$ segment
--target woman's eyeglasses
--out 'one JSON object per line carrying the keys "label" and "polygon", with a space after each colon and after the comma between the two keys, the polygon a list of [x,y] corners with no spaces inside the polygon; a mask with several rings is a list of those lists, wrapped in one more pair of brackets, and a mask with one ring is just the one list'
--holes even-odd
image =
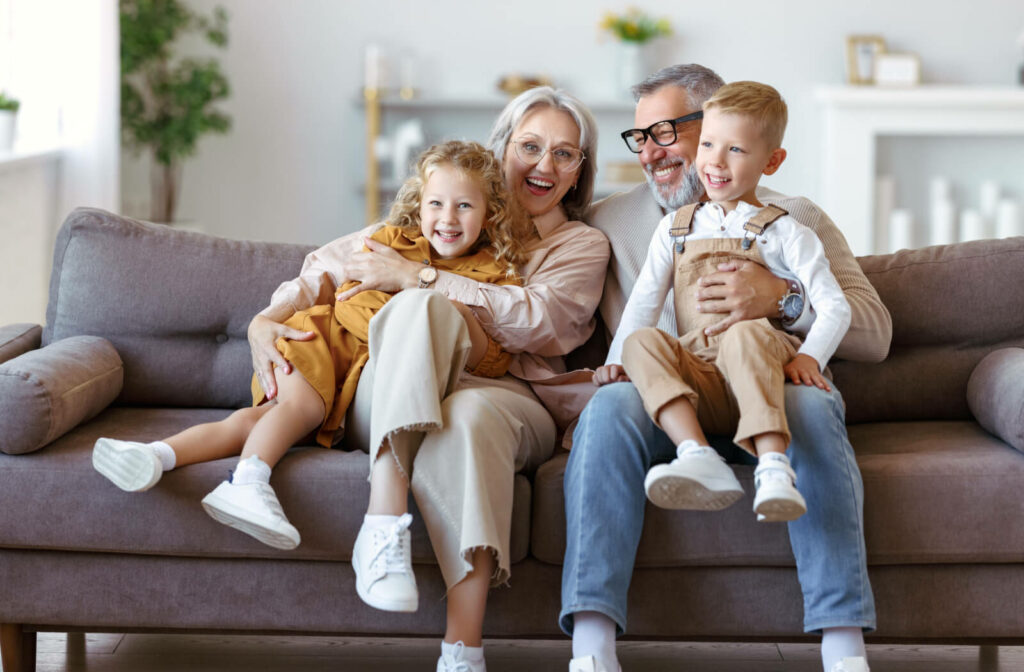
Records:
{"label": "woman's eyeglasses", "polygon": [[528,165],[537,165],[549,151],[557,171],[570,172],[576,169],[585,158],[584,152],[576,147],[564,146],[552,148],[545,147],[535,138],[526,137],[510,141],[514,147],[516,155],[522,162]]}

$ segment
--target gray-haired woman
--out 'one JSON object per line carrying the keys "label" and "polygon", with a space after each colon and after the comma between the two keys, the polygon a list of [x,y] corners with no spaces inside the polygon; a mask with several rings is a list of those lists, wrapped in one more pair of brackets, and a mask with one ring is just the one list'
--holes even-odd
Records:
{"label": "gray-haired woman", "polygon": [[[487,145],[502,162],[507,186],[533,218],[533,232],[525,244],[528,259],[520,271],[525,286],[483,284],[448,272],[422,275],[423,265],[404,259],[391,249],[366,240],[373,227],[341,238],[308,255],[299,277],[279,287],[268,307],[253,319],[248,330],[256,370],[269,397],[275,395],[275,368],[286,375],[291,370],[274,345],[277,338],[306,339],[306,335],[280,324],[294,312],[332,295],[336,287],[351,279],[362,282],[361,289],[402,290],[370,321],[370,357],[346,422],[345,444],[351,447],[389,446],[378,459],[396,459],[423,516],[447,589],[447,626],[437,670],[483,670],[482,627],[488,589],[508,581],[514,474],[549,458],[556,439],[556,418],[565,416],[557,385],[544,385],[544,405],[531,388],[565,370],[560,359],[590,336],[610,252],[606,237],[578,220],[591,204],[596,168],[596,126],[587,108],[568,93],[544,87],[525,92],[509,103],[496,121]],[[367,521],[382,526],[369,551],[354,548],[353,563],[377,557],[373,570],[360,572],[360,581],[385,584],[390,573],[411,574],[408,547],[406,501],[397,501],[372,485]],[[500,379],[478,378],[463,370],[469,331],[464,317],[474,320],[514,358],[508,375]],[[374,585],[362,585],[360,591],[373,593]]]}

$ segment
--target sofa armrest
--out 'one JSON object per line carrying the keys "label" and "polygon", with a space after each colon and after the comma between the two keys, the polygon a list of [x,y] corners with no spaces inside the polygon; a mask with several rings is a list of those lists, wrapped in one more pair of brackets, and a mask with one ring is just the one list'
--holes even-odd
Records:
{"label": "sofa armrest", "polygon": [[980,425],[1018,450],[1024,452],[1024,348],[1003,348],[990,353],[977,364],[969,379],[967,387],[967,404]]}
{"label": "sofa armrest", "polygon": [[105,339],[94,336],[76,336],[51,343],[45,347],[29,351],[0,364],[0,451],[10,454],[21,454],[35,451],[58,438],[82,422],[95,416],[110,404],[121,392],[124,375],[122,361],[114,347]]}
{"label": "sofa armrest", "polygon": [[39,348],[41,341],[42,329],[40,325],[24,323],[0,326],[0,364],[31,350]]}

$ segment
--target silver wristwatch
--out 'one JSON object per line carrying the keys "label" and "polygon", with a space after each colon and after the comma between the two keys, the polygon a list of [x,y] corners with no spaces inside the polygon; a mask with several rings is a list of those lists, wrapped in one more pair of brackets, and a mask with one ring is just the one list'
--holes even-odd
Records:
{"label": "silver wristwatch", "polygon": [[779,318],[783,326],[792,326],[804,311],[804,300],[799,283],[794,280],[787,280],[788,284],[787,292],[778,300]]}

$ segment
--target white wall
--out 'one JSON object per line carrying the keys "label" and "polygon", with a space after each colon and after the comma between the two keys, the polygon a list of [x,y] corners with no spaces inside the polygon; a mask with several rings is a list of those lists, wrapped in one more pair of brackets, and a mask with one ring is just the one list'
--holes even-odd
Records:
{"label": "white wall", "polygon": [[[199,156],[186,164],[180,215],[224,236],[320,243],[360,226],[364,218],[356,189],[362,178],[363,127],[361,114],[354,104],[362,84],[364,47],[375,41],[392,57],[406,51],[416,55],[418,85],[429,95],[492,96],[498,76],[511,72],[544,72],[586,101],[610,99],[615,65],[613,43],[600,37],[596,26],[605,10],[616,5],[605,0],[485,2],[394,0],[308,0],[286,3],[275,0],[191,0],[192,6],[207,12],[219,4],[230,10],[230,46],[222,58],[234,89],[226,108],[236,123],[230,135],[202,139]],[[925,82],[1008,86],[1016,81],[1018,57],[1014,42],[1024,28],[1024,3],[993,0],[938,6],[927,0],[869,0],[846,2],[735,0],[726,10],[692,3],[635,3],[670,19],[677,34],[658,45],[659,65],[696,61],[716,69],[726,80],[755,79],[777,86],[790,103],[787,164],[768,184],[785,191],[820,197],[820,117],[813,96],[815,86],[845,81],[844,37],[852,33],[883,34],[891,50],[920,54]],[[125,200],[145,198],[146,171],[135,163],[125,166]]]}

